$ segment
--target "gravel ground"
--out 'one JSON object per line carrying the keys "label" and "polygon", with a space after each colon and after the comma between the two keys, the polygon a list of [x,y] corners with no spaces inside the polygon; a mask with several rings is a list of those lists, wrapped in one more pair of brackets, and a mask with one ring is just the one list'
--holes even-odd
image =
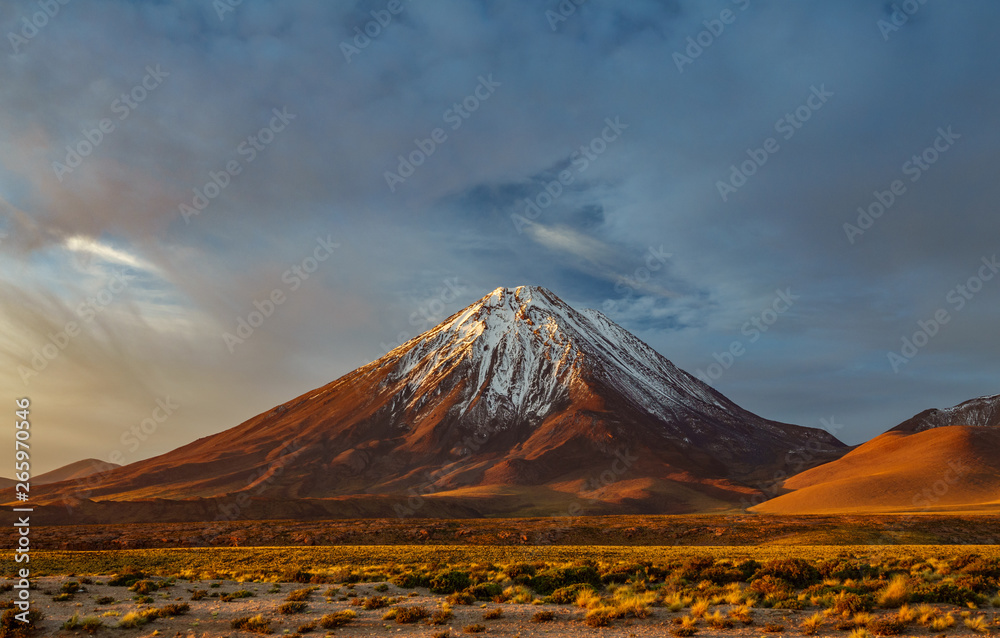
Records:
{"label": "gravel ground", "polygon": [[[358,584],[352,590],[342,584],[335,596],[324,596],[330,585],[319,585],[308,599],[305,612],[286,615],[277,611],[291,591],[308,586],[283,582],[275,593],[273,583],[177,580],[173,585],[151,593],[152,603],[135,602],[135,593],[124,587],[101,584],[108,579],[96,577],[67,600],[54,601],[62,585],[77,577],[49,577],[37,579],[32,595],[32,607],[45,613],[36,636],[87,636],[83,629],[61,630],[62,624],[72,616],[101,618],[103,625],[95,635],[128,638],[151,636],[241,637],[262,635],[230,628],[232,619],[260,614],[270,621],[272,635],[295,635],[300,626],[320,619],[323,615],[350,609],[358,616],[346,626],[330,630],[317,627],[303,636],[434,636],[447,631],[453,636],[470,635],[462,630],[471,624],[485,625],[485,636],[555,637],[603,636],[641,637],[668,636],[674,620],[689,612],[672,613],[663,608],[654,608],[647,619],[616,620],[611,627],[592,628],[583,623],[584,610],[568,605],[547,605],[478,603],[452,606],[454,617],[443,625],[401,624],[383,618],[387,608],[367,610],[341,599],[352,591],[363,597],[381,595],[399,599],[393,607],[419,605],[432,612],[440,608],[446,597],[429,593],[426,589],[402,590],[388,583],[386,592],[375,591],[375,583]],[[723,635],[728,638],[800,636],[799,623],[817,610],[802,611],[754,609],[754,625],[737,624],[731,629],[713,629],[700,620],[696,636],[707,638]],[[1000,636],[996,609],[971,610],[937,604],[940,609],[954,613],[956,625],[936,635],[916,623],[909,625],[902,636]],[[129,629],[116,627],[125,614],[172,603],[187,603],[191,609],[183,615],[156,619],[141,627]],[[976,634],[963,625],[961,612],[987,616],[989,634]],[[835,630],[833,620],[826,621],[817,635],[847,638],[850,632]],[[542,623],[531,622],[532,616],[542,610],[554,612],[554,620]],[[254,596],[222,602],[221,596],[241,590],[253,592]],[[501,619],[483,620],[484,612],[495,607],[504,610]],[[193,590],[205,590],[209,595],[199,600],[192,600]],[[783,631],[763,632],[768,624],[785,627]],[[114,603],[97,604],[100,597],[113,597]],[[10,591],[1,598],[10,599]]]}

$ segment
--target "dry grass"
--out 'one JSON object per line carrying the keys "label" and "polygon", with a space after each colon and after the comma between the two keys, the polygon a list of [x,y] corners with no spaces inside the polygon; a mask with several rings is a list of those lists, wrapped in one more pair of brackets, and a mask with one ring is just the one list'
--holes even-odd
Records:
{"label": "dry grass", "polygon": [[825,619],[822,613],[814,613],[814,614],[805,619],[800,625],[801,632],[805,635],[812,635],[816,634],[823,623],[824,619]]}
{"label": "dry grass", "polygon": [[908,577],[901,575],[895,575],[886,587],[879,591],[876,598],[880,607],[887,608],[898,608],[909,600],[911,593],[911,588]]}
{"label": "dry grass", "polygon": [[931,620],[929,627],[932,632],[941,632],[955,625],[955,618],[949,613],[944,615],[939,615]]}
{"label": "dry grass", "polygon": [[967,628],[976,633],[988,633],[988,622],[985,616],[977,616],[973,618],[967,618],[964,620],[964,624]]}

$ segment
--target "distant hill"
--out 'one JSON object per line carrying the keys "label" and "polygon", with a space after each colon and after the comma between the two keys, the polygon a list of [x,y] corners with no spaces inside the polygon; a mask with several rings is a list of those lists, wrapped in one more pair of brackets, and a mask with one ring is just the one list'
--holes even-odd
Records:
{"label": "distant hill", "polygon": [[32,478],[32,485],[44,485],[64,481],[75,481],[99,472],[121,467],[120,465],[109,463],[96,459],[88,458],[61,467],[39,475]]}
{"label": "distant hill", "polygon": [[[31,477],[31,486],[40,486],[65,481],[75,481],[99,472],[120,467],[119,465],[90,458],[75,462],[36,476]],[[14,487],[16,483],[15,479],[0,477],[0,490]]]}
{"label": "distant hill", "polygon": [[781,515],[983,511],[1000,512],[1000,428],[957,425],[948,425],[910,432],[896,428],[860,446],[839,459],[803,472],[785,481],[784,488],[792,491],[750,509],[755,512]]}

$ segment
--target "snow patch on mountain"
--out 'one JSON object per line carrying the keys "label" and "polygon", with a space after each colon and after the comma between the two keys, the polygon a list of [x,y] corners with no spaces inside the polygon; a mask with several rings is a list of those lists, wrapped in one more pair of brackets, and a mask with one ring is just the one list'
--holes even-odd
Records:
{"label": "snow patch on mountain", "polygon": [[715,413],[727,412],[739,408],[678,367],[597,310],[578,312],[543,287],[499,288],[392,353],[398,355],[390,381],[405,381],[407,389],[414,391],[455,371],[461,371],[468,386],[456,408],[463,413],[478,405],[493,413],[498,410],[528,418],[543,416],[555,402],[566,397],[572,384],[583,381],[587,372],[613,387],[637,407],[655,417],[674,421],[676,409]]}

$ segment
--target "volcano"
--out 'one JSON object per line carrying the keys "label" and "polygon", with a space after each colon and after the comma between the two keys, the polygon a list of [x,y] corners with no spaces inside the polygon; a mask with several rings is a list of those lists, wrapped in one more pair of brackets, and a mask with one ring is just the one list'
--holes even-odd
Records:
{"label": "volcano", "polygon": [[[686,372],[596,310],[576,311],[545,288],[523,286],[497,289],[379,359],[228,430],[198,440],[160,456],[110,470],[81,489],[68,481],[40,487],[32,500],[50,502],[72,500],[78,510],[114,511],[114,503],[146,503],[146,508],[175,508],[179,517],[206,520],[223,504],[238,504],[236,518],[421,515],[436,516],[556,515],[562,513],[676,513],[726,510],[758,493],[755,482],[774,480],[792,463],[801,470],[842,456],[848,448],[826,431],[770,421],[748,412]],[[160,511],[160,521],[177,517]]]}

